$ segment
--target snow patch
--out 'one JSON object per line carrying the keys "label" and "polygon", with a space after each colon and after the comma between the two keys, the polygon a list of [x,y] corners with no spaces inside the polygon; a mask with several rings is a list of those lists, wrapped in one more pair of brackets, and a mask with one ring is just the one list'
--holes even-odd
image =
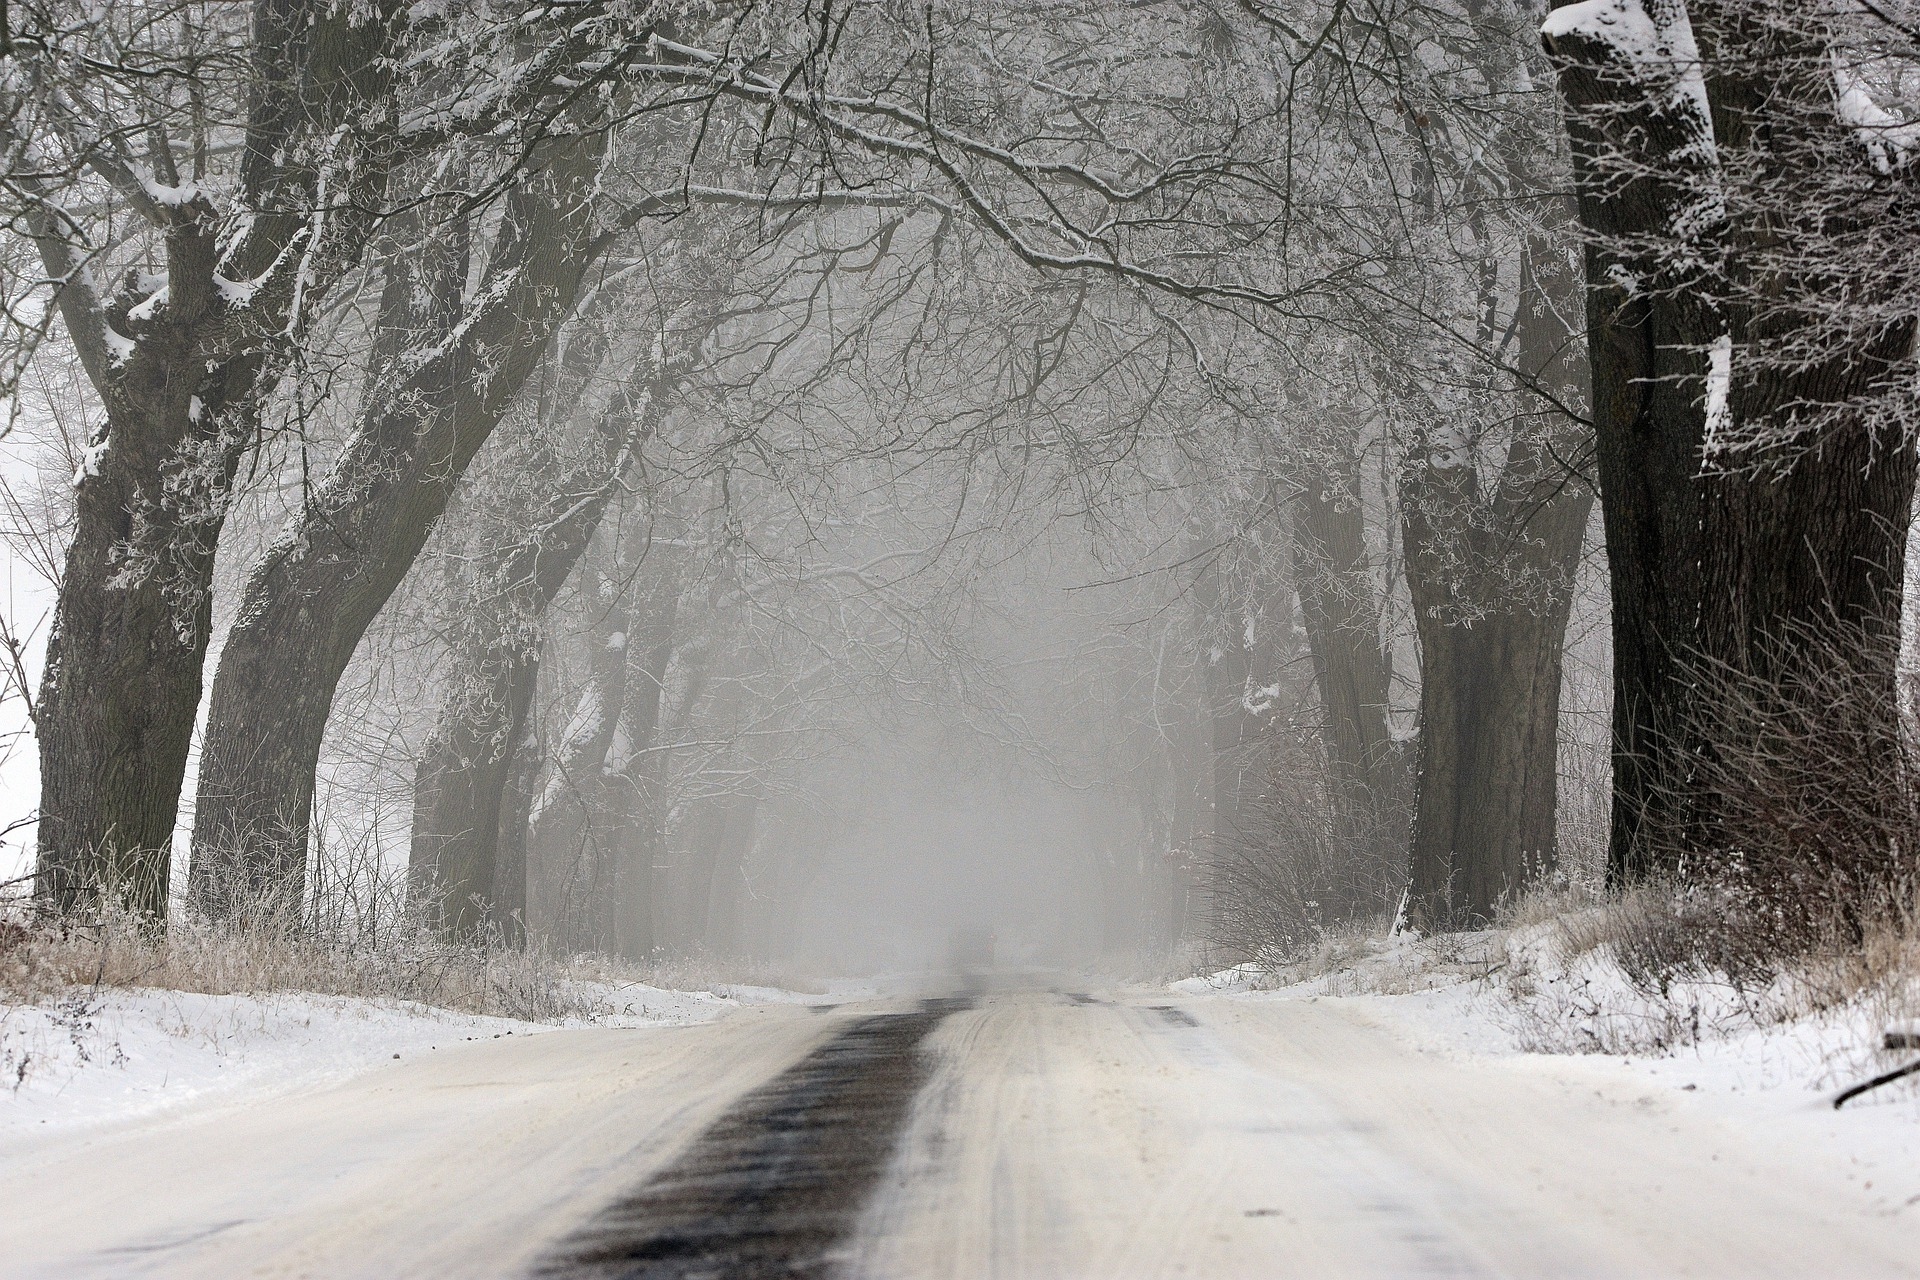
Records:
{"label": "snow patch", "polygon": [[1429,463],[1435,470],[1453,470],[1469,466],[1473,460],[1473,441],[1465,430],[1456,426],[1447,426],[1434,431],[1429,440]]}
{"label": "snow patch", "polygon": [[1811,1172],[1883,1213],[1911,1212],[1920,1202],[1920,1168],[1911,1157],[1920,1144],[1920,1085],[1906,1081],[1863,1095],[1836,1111],[1831,1101],[1841,1089],[1916,1056],[1882,1048],[1883,1033],[1906,1025],[1867,1001],[1774,1022],[1756,1014],[1769,995],[1713,982],[1675,982],[1664,995],[1652,995],[1635,985],[1606,947],[1566,960],[1555,922],[1518,931],[1442,936],[1420,942],[1374,941],[1346,964],[1284,986],[1285,976],[1246,965],[1171,985],[1181,995],[1240,1001],[1336,1001],[1423,1053],[1522,1072],[1574,1088],[1705,1115],[1772,1150],[1782,1167]]}
{"label": "snow patch", "polygon": [[1690,140],[1675,150],[1674,159],[1689,161],[1698,168],[1697,188],[1689,201],[1672,215],[1673,232],[1684,240],[1701,234],[1725,217],[1725,199],[1717,175],[1718,157],[1700,53],[1685,4],[1661,4],[1653,14],[1640,0],[1584,0],[1552,11],[1540,28],[1548,43],[1574,34],[1608,47],[1616,58],[1650,94],[1657,109],[1690,118]]}
{"label": "snow patch", "polygon": [[102,325],[103,339],[112,363],[117,366],[123,365],[132,357],[137,345],[134,339],[121,334],[109,325]]}
{"label": "snow patch", "polygon": [[1725,432],[1729,424],[1729,397],[1731,370],[1732,341],[1730,335],[1721,334],[1708,349],[1708,366],[1705,396],[1705,453],[1712,455],[1726,449]]}
{"label": "snow patch", "polygon": [[822,1002],[832,999],[761,987],[717,986],[710,991],[676,991],[641,984],[597,981],[571,984],[595,1009],[590,1017],[551,1024],[464,1014],[413,1003],[299,993],[213,995],[154,989],[77,990],[54,1002],[0,1007],[0,1155],[57,1134],[121,1123],[210,1102],[233,1101],[324,1085],[411,1055],[477,1039],[592,1026],[634,1028],[690,1025],[711,1020],[745,1004]]}
{"label": "snow patch", "polygon": [[1903,118],[1883,105],[1863,69],[1846,61],[1836,51],[1833,68],[1836,113],[1844,123],[1852,126],[1876,168],[1881,174],[1890,174],[1896,166],[1906,162],[1920,143],[1920,122]]}
{"label": "snow patch", "polygon": [[836,1002],[834,997],[791,991],[779,988],[747,984],[722,984],[714,984],[710,989],[711,994],[720,999],[748,1003],[810,1005]]}
{"label": "snow patch", "polygon": [[1703,122],[1711,119],[1699,52],[1685,5],[1669,5],[1663,21],[1656,20],[1640,0],[1585,0],[1551,11],[1539,30],[1549,42],[1574,34],[1608,46],[1624,63],[1668,77],[1672,105],[1683,101],[1694,107]]}
{"label": "snow patch", "polygon": [[583,748],[597,737],[604,723],[605,716],[599,689],[595,686],[590,685],[583,692],[562,734],[562,741],[576,750]]}
{"label": "snow patch", "polygon": [[142,172],[136,175],[147,195],[157,204],[168,207],[179,207],[190,203],[201,194],[196,183],[190,180],[178,185],[169,185],[160,182],[150,174]]}
{"label": "snow patch", "polygon": [[260,287],[260,280],[246,281],[236,281],[216,274],[212,279],[217,296],[228,305],[236,307],[244,307],[250,304]]}
{"label": "snow patch", "polygon": [[291,1089],[326,1082],[462,1036],[539,1032],[547,1027],[504,1019],[471,1017],[414,1005],[299,994],[218,996],[159,990],[117,990],[94,993],[81,990],[56,1003],[0,1008],[0,1151],[50,1131],[87,1127],[169,1111],[208,1099]]}
{"label": "snow patch", "polygon": [[1278,683],[1254,688],[1250,686],[1243,695],[1241,702],[1242,708],[1248,715],[1261,719],[1272,713],[1280,698],[1282,690]]}
{"label": "snow patch", "polygon": [[1170,984],[1170,989],[1179,994],[1202,995],[1253,990],[1268,976],[1261,967],[1253,964],[1244,964],[1206,975],[1191,977]]}
{"label": "snow patch", "polygon": [[70,481],[72,487],[77,489],[89,478],[98,475],[109,447],[110,435],[110,422],[103,421],[90,436],[88,443],[82,450],[81,456]]}
{"label": "snow patch", "polygon": [[170,299],[170,286],[162,285],[139,303],[129,309],[128,317],[135,320],[150,321],[155,318],[159,310],[167,305]]}

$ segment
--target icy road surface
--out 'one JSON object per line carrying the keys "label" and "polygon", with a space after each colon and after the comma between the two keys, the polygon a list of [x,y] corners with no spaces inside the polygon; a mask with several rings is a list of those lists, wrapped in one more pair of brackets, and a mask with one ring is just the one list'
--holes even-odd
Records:
{"label": "icy road surface", "polygon": [[1070,989],[1005,989],[816,1009],[761,1005],[694,1027],[573,1031],[439,1046],[343,1084],[52,1141],[0,1161],[0,1273],[10,1276],[353,1277],[880,1277],[1763,1276],[1920,1275],[1920,1236],[1906,1215],[1878,1215],[1720,1123],[1661,1102],[1489,1063],[1451,1061],[1415,1052],[1336,1002],[1111,997]]}

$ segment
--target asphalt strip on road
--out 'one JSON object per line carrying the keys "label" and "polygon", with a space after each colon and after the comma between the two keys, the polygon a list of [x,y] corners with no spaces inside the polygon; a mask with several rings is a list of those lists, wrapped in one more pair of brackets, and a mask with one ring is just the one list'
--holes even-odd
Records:
{"label": "asphalt strip on road", "polygon": [[546,1280],[744,1280],[827,1276],[837,1267],[840,1250],[890,1159],[912,1103],[932,1068],[922,1044],[947,1016],[971,1006],[970,999],[925,1000],[913,1011],[861,1016],[780,1075],[751,1093],[698,1138],[680,1158],[601,1210],[586,1225],[559,1242],[533,1271]]}

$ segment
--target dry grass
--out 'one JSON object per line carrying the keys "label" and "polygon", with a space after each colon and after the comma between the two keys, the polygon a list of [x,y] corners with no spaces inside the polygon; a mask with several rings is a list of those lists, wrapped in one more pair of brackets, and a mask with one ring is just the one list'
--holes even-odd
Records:
{"label": "dry grass", "polygon": [[1300,986],[1331,996],[1401,995],[1466,984],[1478,987],[1521,1048],[1540,1053],[1658,1054],[1741,1033],[1829,1015],[1864,1031],[1839,1051],[1851,1067],[1873,1058],[1881,1029],[1920,1027],[1920,911],[1884,916],[1863,938],[1842,923],[1824,933],[1818,944],[1764,957],[1738,935],[1738,920],[1714,892],[1695,885],[1653,885],[1610,896],[1593,883],[1561,877],[1509,903],[1492,929],[1415,939],[1393,936],[1385,918],[1328,930],[1286,960],[1269,960],[1240,985],[1256,990]]}
{"label": "dry grass", "polygon": [[1393,933],[1393,919],[1383,916],[1321,930],[1313,941],[1284,958],[1272,957],[1242,966],[1243,977],[1237,985],[1247,990],[1270,990],[1312,984],[1317,993],[1334,996],[1402,995],[1452,986],[1464,981],[1485,981],[1502,958],[1497,932],[1448,933],[1425,938]]}
{"label": "dry grass", "polygon": [[1874,932],[1905,932],[1920,881],[1920,728],[1900,705],[1896,680],[1898,638],[1858,624],[1830,621],[1793,627],[1755,646],[1747,669],[1700,659],[1687,665],[1693,700],[1672,747],[1690,763],[1659,801],[1663,820],[1648,830],[1650,863],[1702,892],[1698,898],[1674,897],[1682,932],[1700,940],[1715,968],[1766,971],[1781,957],[1809,957],[1862,947]]}
{"label": "dry grass", "polygon": [[1266,742],[1270,755],[1264,786],[1245,802],[1236,822],[1211,836],[1209,844],[1213,885],[1206,941],[1216,957],[1277,969],[1305,962],[1325,939],[1372,928],[1376,917],[1392,912],[1406,885],[1405,842],[1411,815],[1404,795],[1360,803],[1361,812],[1347,812],[1317,731],[1299,724],[1278,726]]}
{"label": "dry grass", "polygon": [[[1529,893],[1502,915],[1508,961],[1500,983],[1525,1043],[1549,1051],[1658,1052],[1721,1035],[1832,1014],[1877,1027],[1910,1023],[1920,1011],[1920,724],[1900,707],[1893,680],[1895,638],[1832,622],[1794,629],[1755,652],[1758,675],[1702,661],[1689,669],[1697,697],[1679,740],[1693,762],[1684,793],[1665,796],[1662,824],[1649,832],[1651,862],[1671,869],[1670,879],[1609,896],[1592,884],[1561,884]],[[1580,820],[1562,822],[1562,865],[1595,880],[1605,855],[1604,773],[1596,767],[1564,769],[1561,794]]]}
{"label": "dry grass", "polygon": [[1077,968],[1085,980],[1120,986],[1163,987],[1173,982],[1211,972],[1220,966],[1211,963],[1210,951],[1199,940],[1188,940],[1176,946],[1161,944],[1145,944],[1130,948],[1110,948]]}
{"label": "dry grass", "polygon": [[1463,982],[1483,983],[1492,976],[1502,958],[1496,934],[1481,931],[1442,934],[1381,948],[1368,959],[1333,970],[1321,982],[1321,990],[1333,996],[1384,995],[1406,995],[1453,986]]}
{"label": "dry grass", "polygon": [[1525,1048],[1544,1052],[1650,1053],[1671,1051],[1709,1039],[1828,1014],[1855,1014],[1869,1027],[1909,1026],[1920,1013],[1920,921],[1914,912],[1882,913],[1863,935],[1854,921],[1841,921],[1790,950],[1759,948],[1724,891],[1690,884],[1647,885],[1599,901],[1587,893],[1541,896],[1501,936],[1505,959],[1496,984],[1509,1025]]}
{"label": "dry grass", "polygon": [[762,986],[820,994],[819,986],[774,964],[710,957],[635,962],[598,954],[558,956],[538,946],[520,949],[483,941],[472,946],[438,938],[418,916],[387,909],[374,913],[341,912],[330,902],[304,912],[296,923],[272,910],[249,911],[219,922],[180,909],[162,930],[108,902],[87,920],[36,921],[23,900],[0,904],[0,1003],[44,1003],[68,998],[77,991],[136,986],[217,995],[292,992],[411,1002],[466,1013],[536,1021],[591,1020],[602,1013],[606,989],[637,984],[682,991],[714,990],[727,986]]}
{"label": "dry grass", "polygon": [[125,913],[106,909],[89,920],[30,925],[16,913],[0,927],[0,999],[21,1004],[60,999],[78,988],[148,987],[217,995],[287,991],[413,1002],[469,1013],[542,1021],[591,1016],[595,1009],[572,967],[530,951],[456,946],[435,941],[426,931],[396,927],[350,943],[327,935],[285,928],[270,920],[228,924],[181,917],[162,932]]}

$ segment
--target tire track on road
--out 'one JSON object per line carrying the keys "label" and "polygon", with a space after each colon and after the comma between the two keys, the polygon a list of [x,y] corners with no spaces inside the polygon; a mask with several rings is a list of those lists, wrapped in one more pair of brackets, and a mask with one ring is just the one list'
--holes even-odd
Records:
{"label": "tire track on road", "polygon": [[700,1277],[730,1280],[824,1276],[834,1268],[838,1250],[894,1151],[899,1131],[930,1070],[922,1044],[947,1016],[971,1005],[970,999],[927,1000],[911,1012],[862,1016],[773,1080],[748,1094],[672,1164],[599,1212],[589,1223],[562,1241],[534,1272],[547,1280],[691,1280]]}

